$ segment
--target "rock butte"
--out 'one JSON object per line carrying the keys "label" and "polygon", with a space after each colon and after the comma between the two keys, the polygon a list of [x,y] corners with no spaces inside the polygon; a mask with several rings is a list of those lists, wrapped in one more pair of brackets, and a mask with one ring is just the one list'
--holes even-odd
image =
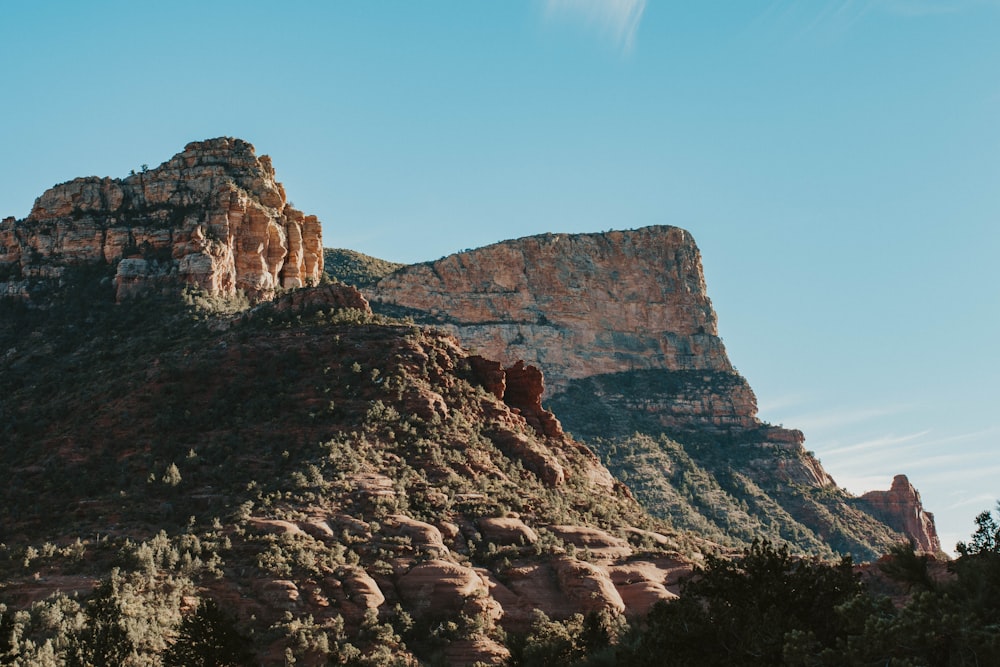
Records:
{"label": "rock butte", "polygon": [[323,271],[321,225],[315,216],[306,216],[290,204],[267,156],[256,157],[253,145],[239,139],[219,138],[188,144],[183,151],[156,168],[119,179],[91,177],[79,178],[53,187],[38,198],[26,220],[4,219],[0,226],[0,294],[28,298],[45,284],[57,283],[69,267],[100,264],[116,266],[115,284],[118,301],[154,289],[171,289],[187,283],[213,295],[231,296],[241,289],[253,300],[270,299],[277,288],[289,288],[318,283]]}
{"label": "rock butte", "polygon": [[[399,269],[364,291],[374,307],[407,314],[455,335],[468,348],[507,367],[507,381],[518,375],[518,364],[531,364],[545,373],[544,397],[551,400],[573,389],[613,402],[615,409],[652,414],[665,430],[720,436],[731,442],[750,443],[759,454],[748,463],[752,475],[809,487],[837,489],[835,482],[805,446],[801,431],[771,426],[758,420],[756,397],[746,380],[733,368],[717,330],[717,318],[707,294],[699,249],[689,231],[670,226],[652,226],[639,229],[585,234],[546,234],[507,241]],[[917,520],[881,519],[931,550],[940,551],[932,517],[921,509],[918,496],[904,508],[907,515],[916,512]],[[616,383],[625,374],[637,375],[666,382],[669,388],[623,392]]]}

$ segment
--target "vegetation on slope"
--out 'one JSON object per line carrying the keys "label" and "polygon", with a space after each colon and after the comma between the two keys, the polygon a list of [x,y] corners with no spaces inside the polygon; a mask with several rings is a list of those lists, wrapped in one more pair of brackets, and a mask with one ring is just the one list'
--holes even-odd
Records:
{"label": "vegetation on slope", "polygon": [[[235,635],[247,636],[255,661],[267,664],[402,664],[443,659],[452,646],[470,642],[502,647],[507,633],[497,622],[493,607],[472,596],[456,608],[422,611],[396,587],[400,578],[421,564],[445,560],[463,568],[480,567],[498,579],[576,551],[549,527],[558,524],[593,526],[633,543],[635,553],[677,557],[696,548],[696,541],[647,516],[624,492],[596,491],[588,475],[597,463],[590,452],[570,441],[546,442],[513,411],[476,383],[467,361],[451,339],[409,324],[350,310],[285,311],[265,305],[233,318],[224,305],[189,294],[187,303],[162,298],[115,306],[109,282],[87,270],[44,311],[7,303],[0,319],[0,411],[2,415],[0,546],[0,653],[3,664],[179,664],[192,642],[225,643]],[[481,518],[516,518],[535,530],[538,539],[513,543],[488,540],[477,527]],[[565,482],[556,487],[539,475],[537,462],[502,446],[501,432],[558,462],[566,472]],[[440,542],[423,540],[399,527],[422,521],[449,530]],[[378,608],[366,608],[356,588],[359,579],[375,583],[386,599]],[[669,543],[638,539],[628,528],[658,531]]]}
{"label": "vegetation on slope", "polygon": [[679,393],[716,390],[744,380],[734,373],[706,373],[698,371],[632,371],[592,377],[570,383],[567,389],[552,397],[547,406],[558,415],[565,428],[597,452],[614,475],[627,483],[648,512],[725,544],[743,548],[759,537],[790,546],[795,552],[830,557],[839,552],[863,561],[876,559],[899,540],[900,536],[861,509],[855,498],[843,490],[784,481],[776,471],[786,462],[797,465],[797,452],[764,443],[766,428],[757,433],[743,429],[671,429],[663,425],[657,407]]}
{"label": "vegetation on slope", "polygon": [[[761,535],[781,544],[813,544],[814,553],[830,555],[782,510],[798,492],[815,512],[841,500],[790,487],[763,490],[733,468],[742,449],[721,449],[718,442],[640,434],[592,441],[646,504],[663,509],[663,522],[650,517],[624,494],[595,489],[587,476],[594,465],[583,448],[543,442],[516,414],[477,384],[465,358],[447,337],[402,322],[344,309],[285,310],[218,302],[189,293],[185,301],[153,299],[114,305],[109,277],[84,268],[41,310],[10,302],[0,305],[0,467],[0,663],[18,665],[448,664],[456,646],[491,645],[509,651],[508,665],[597,664],[674,665],[992,664],[1000,659],[996,628],[1000,622],[1000,530],[989,512],[977,518],[979,529],[946,575],[933,562],[898,546],[883,564],[884,575],[861,586],[848,565],[792,557],[788,549],[754,541]],[[709,557],[675,600],[630,623],[609,612],[548,617],[504,628],[484,599],[471,594],[461,607],[427,611],[399,592],[400,575],[443,558],[507,582],[520,573],[571,553],[589,559],[551,528],[559,523],[598,527],[631,543],[637,558],[673,558],[705,548],[702,541],[669,527],[690,528],[728,547],[744,547],[742,558]],[[531,461],[498,445],[497,432],[506,428],[559,460],[569,474],[561,487],[546,483]],[[496,517],[520,519],[539,533],[534,542],[500,543],[484,537],[479,521]],[[403,519],[455,528],[438,546],[398,528]],[[367,608],[356,584],[362,573],[384,592],[385,603]],[[668,541],[647,540],[631,528],[654,531]]]}
{"label": "vegetation on slope", "polygon": [[970,667],[1000,664],[1000,530],[996,519],[986,511],[976,519],[977,529],[970,543],[959,545],[961,557],[946,567],[926,555],[917,555],[905,545],[897,545],[878,565],[859,572],[847,558],[834,562],[796,558],[785,548],[756,540],[736,558],[709,557],[683,585],[680,599],[656,605],[642,623],[626,628],[595,619],[572,626],[537,623],[524,647],[515,653],[521,667],[627,665],[635,667],[837,667],[848,665]]}
{"label": "vegetation on slope", "polygon": [[405,265],[366,255],[352,250],[336,248],[324,248],[324,271],[330,277],[346,284],[359,288],[370,287],[386,276]]}

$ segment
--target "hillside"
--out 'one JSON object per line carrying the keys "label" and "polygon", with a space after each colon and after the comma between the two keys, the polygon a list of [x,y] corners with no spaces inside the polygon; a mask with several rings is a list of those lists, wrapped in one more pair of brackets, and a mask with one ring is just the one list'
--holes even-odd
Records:
{"label": "hillside", "polygon": [[[152,224],[146,217],[121,219],[120,209],[106,203],[54,212],[44,204],[64,197],[65,184],[40,198],[32,218],[5,222],[9,298],[0,302],[0,656],[4,664],[186,664],[178,652],[205,626],[250,651],[244,660],[266,664],[387,664],[500,662],[512,640],[538,622],[537,612],[568,621],[577,613],[640,616],[656,601],[675,598],[678,580],[712,544],[647,514],[590,450],[564,433],[556,417],[541,408],[542,376],[532,366],[504,365],[467,352],[452,336],[372,313],[360,292],[342,284],[283,290],[275,282],[249,293],[178,270],[206,251],[175,244],[156,258],[132,258],[130,246],[68,252],[84,226],[88,238],[137,237]],[[243,209],[186,210],[184,217],[162,207],[162,238],[178,239],[192,228],[212,237],[240,281],[247,256],[284,281],[292,244],[279,234],[271,255],[245,240],[246,209],[277,215],[264,201],[273,181],[268,161],[240,142],[219,140],[189,145],[188,155],[228,144],[249,172],[219,164],[212,191],[233,192],[244,176]],[[157,263],[157,279],[133,281],[123,293],[124,264],[132,259]],[[147,183],[165,179],[158,169],[149,171]],[[184,167],[171,183],[191,180]],[[195,173],[207,165],[190,155]],[[164,167],[188,162],[181,154]]]}
{"label": "hillside", "polygon": [[337,248],[324,248],[324,269],[329,278],[360,288],[370,287],[389,274],[403,267],[405,265],[384,260],[347,249]]}
{"label": "hillside", "polygon": [[753,392],[727,359],[703,280],[698,250],[688,233],[670,226],[592,235],[530,237],[407,268],[346,250],[324,250],[319,220],[292,208],[268,158],[240,139],[195,141],[161,166],[121,179],[82,177],[43,192],[27,219],[0,222],[0,581],[0,663],[17,665],[190,665],[195,656],[212,664],[500,664],[567,634],[598,649],[661,601],[674,600],[695,566],[765,537],[802,555],[876,557],[908,532],[922,531],[929,552],[936,545],[932,521],[908,483],[858,499],[842,492],[803,445],[803,434],[759,422]]}
{"label": "hillside", "polygon": [[[309,642],[339,642],[337,651],[374,650],[483,659],[504,655],[501,629],[526,629],[536,608],[558,618],[580,611],[643,612],[653,601],[673,595],[661,582],[675,581],[701,543],[646,515],[589,450],[562,434],[551,414],[532,411],[539,388],[466,353],[449,337],[316,300],[303,311],[279,300],[234,318],[158,299],[114,307],[109,286],[86,315],[89,337],[60,333],[75,321],[62,303],[46,311],[4,312],[2,377],[5,482],[1,490],[3,601],[19,607],[57,591],[86,594],[116,566],[130,585],[156,594],[157,614],[175,617],[198,598],[219,600],[236,611],[257,652],[270,665],[290,646],[306,664],[316,664],[297,629],[310,616]],[[383,625],[392,641],[379,649],[370,624]],[[55,640],[72,627],[40,630]],[[449,629],[428,632],[444,621]]]}
{"label": "hillside", "polygon": [[457,336],[468,347],[509,364],[520,358],[541,368],[547,380],[546,401],[569,431],[597,450],[615,475],[625,476],[648,511],[738,547],[764,533],[803,552],[829,556],[838,551],[862,560],[874,559],[902,539],[911,539],[931,552],[941,551],[931,517],[912,494],[907,501],[878,509],[842,490],[804,446],[804,434],[760,422],[753,390],[728,359],[704,280],[699,249],[689,233],[673,226],[589,234],[548,234],[512,240],[399,269],[364,291],[378,312],[404,314]]}

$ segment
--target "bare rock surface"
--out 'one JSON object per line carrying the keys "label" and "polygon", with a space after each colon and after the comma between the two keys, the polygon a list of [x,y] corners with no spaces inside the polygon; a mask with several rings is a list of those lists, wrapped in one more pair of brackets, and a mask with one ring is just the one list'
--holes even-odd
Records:
{"label": "bare rock surface", "polygon": [[399,579],[397,586],[403,599],[418,614],[442,614],[461,612],[469,598],[485,597],[488,593],[486,586],[478,574],[471,568],[441,559],[434,559],[417,565]]}
{"label": "bare rock surface", "polygon": [[554,525],[547,528],[568,544],[572,545],[578,550],[587,550],[593,557],[603,559],[613,559],[626,558],[632,554],[632,550],[626,541],[597,528],[590,526]]}
{"label": "bare rock surface", "polygon": [[234,295],[239,289],[255,300],[271,298],[276,289],[318,284],[323,271],[322,229],[317,217],[305,215],[290,204],[267,156],[257,156],[253,145],[239,139],[221,138],[189,143],[182,152],[157,167],[119,179],[91,177],[78,178],[50,189],[39,197],[25,220],[5,219],[0,226],[0,292],[29,298],[40,281],[58,281],[69,267],[100,264],[116,267],[115,285],[118,300],[139,296],[149,291],[193,285],[213,295]]}
{"label": "bare rock surface", "polygon": [[681,228],[663,226],[598,234],[548,234],[513,240],[449,256],[438,261],[405,267],[381,280],[369,294],[374,301],[417,310],[459,336],[465,345],[508,366],[521,360],[544,370],[551,394],[561,389],[568,380],[624,370],[658,368],[679,369],[733,370],[717,332],[716,317],[706,293],[699,252],[690,234]]}
{"label": "bare rock surface", "polygon": [[924,510],[919,493],[904,474],[894,476],[891,488],[887,491],[870,491],[861,497],[862,502],[868,506],[875,515],[896,530],[901,532],[912,540],[917,550],[936,555],[942,551],[939,537],[936,531],[933,514]]}
{"label": "bare rock surface", "polygon": [[526,525],[521,519],[512,517],[499,517],[495,518],[481,518],[478,522],[480,531],[486,540],[501,545],[524,545],[533,544],[538,541],[538,535],[531,527]]}

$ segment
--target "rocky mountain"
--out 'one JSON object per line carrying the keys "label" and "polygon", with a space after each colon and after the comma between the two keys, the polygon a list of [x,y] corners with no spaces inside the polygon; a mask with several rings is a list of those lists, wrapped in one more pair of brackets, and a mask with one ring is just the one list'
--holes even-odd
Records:
{"label": "rocky mountain", "polygon": [[27,218],[0,223],[0,493],[0,664],[178,665],[223,645],[244,664],[498,665],[525,649],[526,638],[574,636],[592,651],[658,601],[676,598],[680,582],[709,552],[726,554],[760,536],[824,557],[840,551],[871,558],[906,533],[924,532],[923,546],[934,547],[933,522],[908,484],[857,499],[840,490],[803,445],[802,434],[759,422],[753,392],[726,358],[691,235],[671,227],[578,236],[548,235],[509,242],[406,268],[347,251],[323,251],[319,222],[291,207],[269,161],[242,140],[221,138],[191,144],[164,164],[120,179],[80,178],[43,193]]}
{"label": "rocky mountain", "polygon": [[222,138],[188,144],[183,151],[155,169],[145,169],[121,179],[86,177],[60,184],[40,195],[27,219],[5,218],[0,225],[0,294],[25,298],[58,286],[68,267],[101,264],[115,267],[116,298],[120,300],[155,290],[191,284],[213,295],[233,296],[238,290],[255,300],[273,295],[276,289],[317,284],[323,271],[321,225],[315,216],[307,216],[291,206],[267,156],[256,157],[253,145],[238,139]]}
{"label": "rocky mountain", "polygon": [[[68,320],[50,321],[60,306],[25,313],[34,347],[6,329],[2,381],[4,485],[0,485],[1,599],[10,609],[73,613],[113,575],[140,616],[168,619],[190,613],[199,600],[213,599],[231,611],[264,664],[284,664],[286,649],[302,664],[325,664],[329,657],[381,651],[453,664],[494,663],[505,657],[504,634],[527,631],[539,610],[557,620],[588,612],[642,614],[655,600],[670,599],[704,543],[648,516],[591,451],[563,433],[552,415],[540,409],[540,376],[521,366],[507,371],[495,362],[469,356],[452,337],[374,317],[366,309],[341,306],[360,301],[353,289],[333,286],[299,290],[245,314],[209,317],[154,298],[116,308],[108,285],[105,308],[91,309],[90,338],[58,334]],[[37,619],[24,630],[37,646],[60,647],[75,640],[73,622],[50,628]],[[144,625],[134,640],[138,651],[155,654],[176,627],[155,633]],[[40,657],[22,645],[27,665]]]}
{"label": "rocky mountain", "polygon": [[566,434],[554,414],[542,408],[543,377],[536,367],[471,354],[449,335],[373,314],[357,289],[320,279],[319,224],[289,207],[269,163],[243,141],[220,139],[192,144],[163,166],[123,179],[78,179],[43,194],[27,219],[3,222],[7,298],[0,301],[0,616],[0,661],[4,664],[186,664],[177,647],[198,639],[190,624],[234,637],[262,664],[497,664],[508,657],[511,640],[544,623],[572,623],[577,613],[597,620],[641,616],[654,602],[676,597],[679,580],[713,544],[647,514],[590,449]]}
{"label": "rocky mountain", "polygon": [[[364,291],[379,311],[405,314],[453,334],[470,348],[509,364],[520,358],[541,368],[547,380],[546,400],[570,431],[606,455],[605,462],[617,474],[629,468],[618,453],[634,434],[670,437],[675,444],[659,448],[658,463],[632,471],[630,480],[656,492],[636,491],[650,512],[671,518],[690,529],[713,524],[718,537],[740,541],[762,532],[812,551],[843,550],[870,559],[900,539],[897,530],[922,545],[938,544],[932,521],[883,523],[866,504],[840,490],[805,445],[803,433],[762,423],[757,417],[756,399],[747,381],[732,367],[717,329],[717,317],[708,298],[698,249],[690,233],[675,227],[657,226],[634,230],[578,235],[548,234],[504,242],[399,269]],[[675,474],[681,449],[686,462],[720,487],[713,503],[688,492],[690,502],[678,505],[676,494],[665,492],[684,482]],[[747,515],[744,525],[731,526],[734,515]],[[750,509],[733,513],[748,502]]]}

